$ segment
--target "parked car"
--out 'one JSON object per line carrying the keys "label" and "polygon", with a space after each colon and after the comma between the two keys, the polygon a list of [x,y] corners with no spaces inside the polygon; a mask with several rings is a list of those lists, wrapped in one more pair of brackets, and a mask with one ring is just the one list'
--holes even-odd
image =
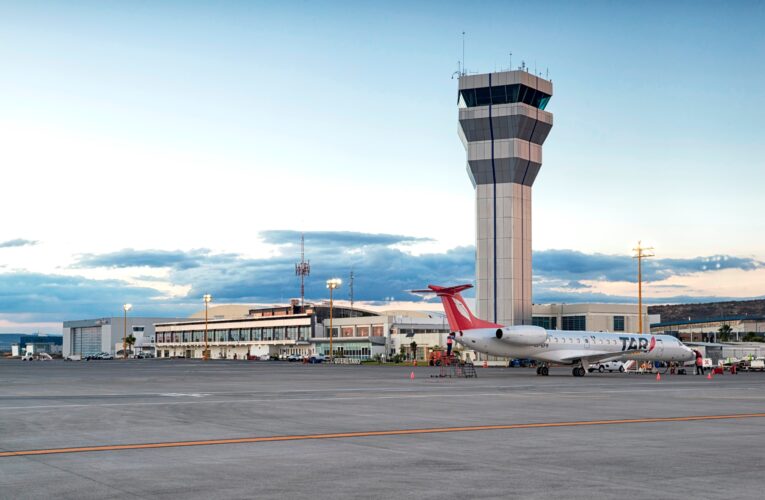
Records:
{"label": "parked car", "polygon": [[611,373],[615,371],[621,372],[625,371],[624,363],[620,361],[609,361],[605,362],[602,362],[591,364],[588,370],[590,373],[596,370],[601,373],[607,371]]}
{"label": "parked car", "polygon": [[287,357],[287,361],[292,362],[297,362],[302,361],[303,357],[300,355],[296,354],[292,354]]}
{"label": "parked car", "polygon": [[114,358],[115,357],[111,354],[106,352],[102,352],[98,354],[97,355],[96,359],[105,360],[113,360]]}
{"label": "parked car", "polygon": [[270,361],[272,358],[270,354],[266,354],[259,356],[258,360],[259,359],[261,361]]}
{"label": "parked car", "polygon": [[153,358],[155,357],[153,353],[149,352],[139,352],[134,356],[139,359],[144,359]]}
{"label": "parked car", "polygon": [[312,364],[316,364],[320,363],[325,362],[327,358],[323,355],[319,354],[314,354],[309,357],[308,362]]}
{"label": "parked car", "polygon": [[80,361],[83,359],[82,358],[81,354],[70,354],[64,357],[65,362],[66,361]]}
{"label": "parked car", "polygon": [[508,366],[511,367],[532,367],[536,366],[536,361],[531,359],[525,358],[517,358],[515,359],[511,359]]}
{"label": "parked car", "polygon": [[33,353],[27,352],[21,358],[22,361],[31,361],[35,359],[35,357]]}

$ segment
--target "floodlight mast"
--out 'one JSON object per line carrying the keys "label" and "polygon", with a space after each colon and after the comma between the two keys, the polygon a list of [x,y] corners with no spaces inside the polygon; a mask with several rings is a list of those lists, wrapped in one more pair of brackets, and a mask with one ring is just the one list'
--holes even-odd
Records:
{"label": "floodlight mast", "polygon": [[342,284],[342,280],[338,278],[332,278],[326,281],[326,285],[330,292],[330,326],[329,330],[330,348],[330,363],[334,363],[333,338],[333,291],[337,288]]}

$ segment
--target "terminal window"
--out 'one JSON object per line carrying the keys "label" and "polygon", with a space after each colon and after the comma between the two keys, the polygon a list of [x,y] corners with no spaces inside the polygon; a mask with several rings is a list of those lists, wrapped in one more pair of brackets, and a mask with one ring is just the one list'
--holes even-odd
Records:
{"label": "terminal window", "polygon": [[541,327],[548,330],[552,329],[553,330],[557,330],[557,317],[553,317],[533,316],[532,319],[532,325]]}
{"label": "terminal window", "polygon": [[621,332],[625,331],[625,317],[623,316],[614,316],[613,319],[613,327],[614,331],[621,331]]}
{"label": "terminal window", "polygon": [[562,316],[562,326],[563,330],[572,331],[586,331],[586,320],[585,316]]}

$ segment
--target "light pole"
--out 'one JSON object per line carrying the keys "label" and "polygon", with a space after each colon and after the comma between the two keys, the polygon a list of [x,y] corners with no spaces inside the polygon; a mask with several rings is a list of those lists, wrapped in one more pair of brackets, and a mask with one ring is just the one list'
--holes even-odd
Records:
{"label": "light pole", "polygon": [[334,362],[333,339],[333,291],[342,284],[342,280],[338,278],[333,278],[326,281],[326,285],[330,292],[330,326],[329,330],[330,344],[330,362],[333,363]]}
{"label": "light pole", "polygon": [[204,347],[203,358],[205,361],[209,359],[208,336],[208,305],[212,298],[211,294],[204,294],[203,299],[205,306],[205,319],[204,342]]}
{"label": "light pole", "polygon": [[126,341],[127,323],[127,313],[132,307],[132,305],[128,303],[123,305],[124,314],[124,318],[123,341],[123,359],[127,359]]}

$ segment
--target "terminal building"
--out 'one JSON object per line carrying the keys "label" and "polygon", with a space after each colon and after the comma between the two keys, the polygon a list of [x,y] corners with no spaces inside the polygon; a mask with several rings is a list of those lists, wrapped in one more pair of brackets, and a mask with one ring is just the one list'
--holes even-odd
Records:
{"label": "terminal building", "polygon": [[[330,355],[330,308],[326,304],[301,306],[296,301],[289,305],[250,309],[245,317],[240,315],[241,309],[230,305],[211,308],[208,320],[198,319],[160,322],[155,325],[155,344],[158,357],[169,358],[173,357],[202,358],[205,346],[205,331],[211,359],[247,359],[253,357],[284,357],[290,355],[309,356],[313,354]],[[379,357],[385,359],[402,352],[402,345],[408,356],[426,357],[430,348],[444,346],[449,327],[442,315],[412,312],[404,314],[377,312],[335,305],[332,309],[332,347],[335,357],[359,361]],[[419,346],[411,353],[412,342]]]}

